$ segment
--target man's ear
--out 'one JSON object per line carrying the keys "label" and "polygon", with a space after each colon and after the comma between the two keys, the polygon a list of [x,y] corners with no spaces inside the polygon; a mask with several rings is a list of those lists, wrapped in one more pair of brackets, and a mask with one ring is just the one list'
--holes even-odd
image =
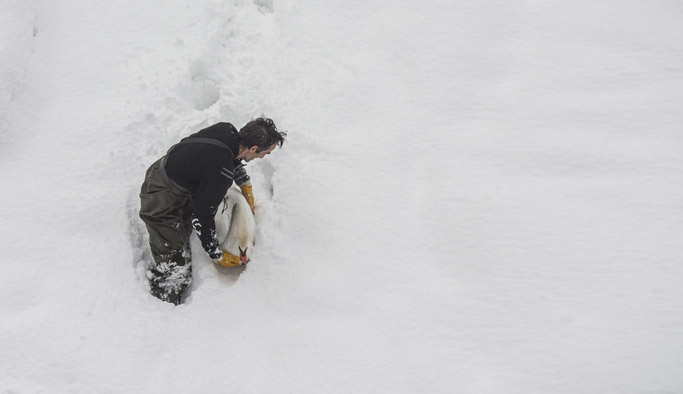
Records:
{"label": "man's ear", "polygon": [[259,147],[260,146],[255,145],[253,146],[249,149],[250,152],[255,153],[258,151]]}

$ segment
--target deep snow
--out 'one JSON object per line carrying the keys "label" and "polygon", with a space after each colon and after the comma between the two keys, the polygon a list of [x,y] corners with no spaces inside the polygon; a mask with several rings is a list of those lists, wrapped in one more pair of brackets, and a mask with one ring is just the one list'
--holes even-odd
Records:
{"label": "deep snow", "polygon": [[[0,198],[1,235],[0,318],[0,393],[385,393],[683,393],[683,254],[679,235],[683,229],[682,118],[683,96],[683,7],[672,1],[391,1],[231,0],[168,1],[2,0],[0,9],[0,178],[5,186]],[[146,237],[136,216],[139,186],[146,168],[180,138],[214,122],[229,121],[238,127],[264,113],[290,134],[284,148],[249,166],[257,202],[258,244],[247,270],[216,268],[194,242],[194,285],[186,304],[175,307],[148,296],[143,279]]]}

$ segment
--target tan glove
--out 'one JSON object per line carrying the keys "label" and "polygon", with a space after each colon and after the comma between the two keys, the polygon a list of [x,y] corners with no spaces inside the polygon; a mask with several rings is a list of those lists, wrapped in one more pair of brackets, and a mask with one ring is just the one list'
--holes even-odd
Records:
{"label": "tan glove", "polygon": [[218,259],[214,260],[216,263],[222,266],[227,267],[232,267],[241,265],[240,262],[240,258],[229,253],[224,251],[222,256]]}
{"label": "tan glove", "polygon": [[242,193],[250,207],[252,211],[253,214],[254,210],[254,196],[252,190],[252,186],[250,182],[246,182],[246,183],[240,186],[241,190]]}

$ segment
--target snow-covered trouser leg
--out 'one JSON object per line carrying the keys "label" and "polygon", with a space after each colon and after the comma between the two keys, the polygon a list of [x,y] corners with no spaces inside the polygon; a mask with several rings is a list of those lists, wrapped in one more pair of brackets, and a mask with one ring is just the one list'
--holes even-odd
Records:
{"label": "snow-covered trouser leg", "polygon": [[148,231],[151,250],[154,260],[147,273],[150,282],[151,294],[160,299],[178,305],[181,301],[182,292],[192,283],[192,277],[189,244],[189,239],[192,232],[190,203],[188,195],[179,195],[170,190],[161,173],[161,158],[148,169],[140,194],[141,202],[140,216],[145,223]]}

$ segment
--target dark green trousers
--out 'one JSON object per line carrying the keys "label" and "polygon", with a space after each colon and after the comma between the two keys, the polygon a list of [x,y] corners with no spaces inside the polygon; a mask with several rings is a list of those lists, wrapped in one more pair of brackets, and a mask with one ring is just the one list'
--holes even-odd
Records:
{"label": "dark green trousers", "polygon": [[168,183],[161,168],[165,158],[161,158],[149,167],[146,174],[140,193],[141,202],[140,217],[144,222],[149,234],[149,242],[154,261],[149,268],[147,275],[150,282],[151,293],[159,299],[176,304],[180,304],[183,291],[191,284],[192,280],[189,240],[192,231],[191,222],[191,211],[189,193],[177,185]]}

